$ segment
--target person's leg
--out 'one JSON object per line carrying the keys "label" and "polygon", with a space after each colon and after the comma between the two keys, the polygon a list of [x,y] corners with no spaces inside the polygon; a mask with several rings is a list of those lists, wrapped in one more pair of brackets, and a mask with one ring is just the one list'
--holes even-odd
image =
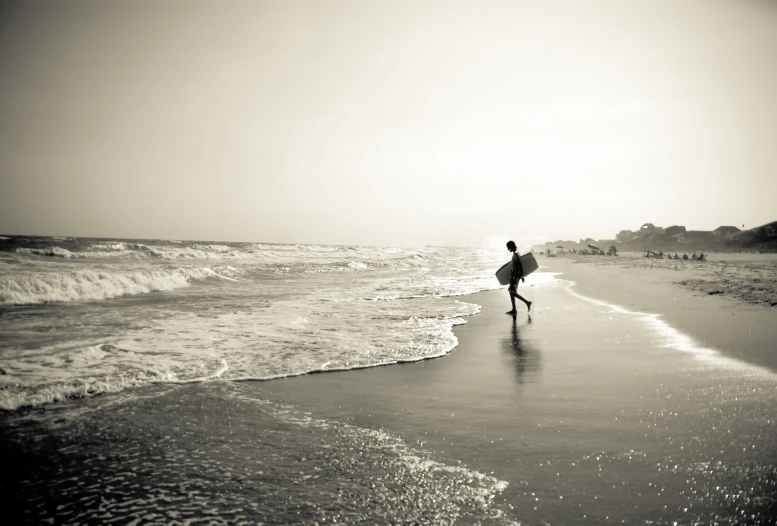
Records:
{"label": "person's leg", "polygon": [[[530,311],[531,309],[532,302],[524,298],[518,294],[516,289],[516,291],[513,291],[513,295],[522,301],[526,304],[528,310]],[[513,310],[515,310],[515,306],[514,299],[512,299],[513,303]]]}
{"label": "person's leg", "polygon": [[514,314],[517,312],[515,304],[514,291],[512,288],[508,288],[508,292],[509,294],[512,307],[512,310],[507,312],[506,314]]}

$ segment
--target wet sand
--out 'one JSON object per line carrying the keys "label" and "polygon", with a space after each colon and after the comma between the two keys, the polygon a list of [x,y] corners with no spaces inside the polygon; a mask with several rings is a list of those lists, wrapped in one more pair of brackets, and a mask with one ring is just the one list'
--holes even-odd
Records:
{"label": "wet sand", "polygon": [[575,289],[582,294],[642,312],[658,313],[674,327],[690,335],[702,345],[715,348],[732,357],[777,371],[777,254],[720,254],[709,255],[709,261],[700,262],[645,258],[637,254],[625,254],[617,257],[597,256],[563,256],[551,258],[540,256],[541,265],[576,283]]}
{"label": "wet sand", "polygon": [[522,291],[535,302],[530,317],[523,309],[514,321],[503,313],[510,306],[504,290],[464,297],[483,306],[483,311],[455,330],[461,344],[446,358],[420,363],[355,372],[310,376],[253,385],[264,394],[319,416],[385,431],[429,452],[431,457],[447,464],[458,464],[507,482],[504,490],[492,500],[509,520],[525,524],[769,524],[777,515],[777,425],[772,408],[777,399],[777,376],[768,370],[730,358],[676,330],[657,316],[639,312],[652,305],[634,299],[635,312],[584,298],[564,283]]}

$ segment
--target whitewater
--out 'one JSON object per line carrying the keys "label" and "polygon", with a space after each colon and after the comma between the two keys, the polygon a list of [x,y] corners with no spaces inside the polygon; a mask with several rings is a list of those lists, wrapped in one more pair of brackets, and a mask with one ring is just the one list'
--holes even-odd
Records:
{"label": "whitewater", "polygon": [[[383,247],[67,238],[31,238],[2,236],[0,250],[0,409],[11,410],[106,392],[121,392],[130,397],[134,388],[153,383],[177,383],[222,380],[268,379],[324,371],[354,369],[443,356],[458,344],[451,329],[480,308],[460,296],[499,287],[492,272],[507,259],[507,252],[464,248],[427,247],[415,249]],[[529,286],[553,279],[549,274],[538,272],[526,279]]]}

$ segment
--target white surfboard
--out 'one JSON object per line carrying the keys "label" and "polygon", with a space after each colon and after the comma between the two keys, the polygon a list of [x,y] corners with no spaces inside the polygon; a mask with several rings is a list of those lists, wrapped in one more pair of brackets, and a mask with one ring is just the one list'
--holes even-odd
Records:
{"label": "white surfboard", "polygon": [[[528,275],[538,269],[538,264],[532,253],[528,253],[520,256],[521,264],[523,268],[524,276]],[[496,277],[501,285],[509,285],[513,265],[511,261],[502,266],[496,273]]]}

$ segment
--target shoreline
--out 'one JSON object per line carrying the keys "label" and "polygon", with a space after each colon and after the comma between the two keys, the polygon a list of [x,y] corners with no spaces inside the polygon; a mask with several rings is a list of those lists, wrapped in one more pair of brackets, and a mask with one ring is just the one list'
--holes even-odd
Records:
{"label": "shoreline", "polygon": [[[683,267],[682,262],[653,260],[601,257],[593,259],[561,257],[541,259],[541,264],[551,271],[561,273],[561,278],[574,282],[574,290],[585,296],[596,299],[634,311],[659,315],[667,324],[694,339],[702,346],[716,350],[727,356],[777,372],[777,308],[764,303],[760,305],[749,302],[742,297],[754,275],[773,277],[771,267],[756,266],[755,271],[747,260],[741,263],[705,263]],[[777,295],[777,282],[764,287],[766,293]],[[705,288],[726,291],[718,294],[704,293]],[[770,258],[769,263],[777,265],[777,258]]]}
{"label": "shoreline", "polygon": [[[467,299],[483,307],[478,315],[466,316],[467,323],[453,328],[459,345],[442,359],[328,375],[311,375],[264,383],[244,384],[251,392],[324,419],[363,428],[384,431],[429,454],[434,461],[465,467],[508,483],[491,498],[494,506],[524,524],[636,523],[649,521],[654,524],[684,523],[693,516],[692,523],[710,523],[746,510],[755,517],[771,516],[775,509],[767,478],[755,483],[746,477],[753,464],[771,474],[777,464],[773,420],[767,419],[775,374],[742,359],[736,364],[681,349],[689,333],[656,311],[675,330],[663,335],[660,324],[646,323],[646,317],[601,307],[593,294],[581,299],[572,285],[562,283],[520,291],[535,303],[530,314],[522,307],[515,320],[503,313],[510,307],[505,289],[479,292]],[[715,459],[717,467],[701,472],[696,469]],[[624,505],[631,498],[639,501],[632,510]],[[736,438],[725,430],[732,428],[743,430]],[[733,488],[740,492],[735,499],[728,498]],[[702,352],[694,342],[689,350]]]}

